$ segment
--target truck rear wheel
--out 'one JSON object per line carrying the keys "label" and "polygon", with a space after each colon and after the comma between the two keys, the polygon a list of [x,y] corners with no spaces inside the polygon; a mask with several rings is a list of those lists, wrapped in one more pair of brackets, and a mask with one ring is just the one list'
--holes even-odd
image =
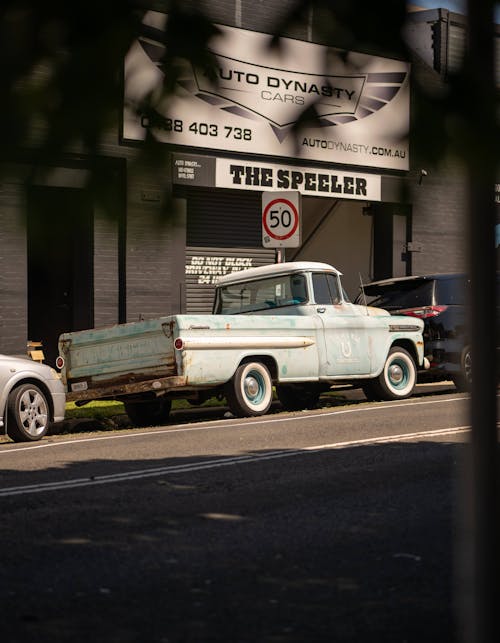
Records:
{"label": "truck rear wheel", "polygon": [[405,349],[398,346],[394,346],[390,350],[383,369],[380,375],[368,383],[365,392],[366,396],[370,391],[373,395],[372,399],[392,400],[408,398],[411,395],[415,387],[417,375],[415,363],[411,355]]}
{"label": "truck rear wheel", "polygon": [[125,411],[134,425],[139,427],[152,426],[162,424],[168,421],[171,408],[171,400],[164,398],[159,398],[154,400],[134,401],[124,401]]}
{"label": "truck rear wheel", "polygon": [[265,365],[259,362],[248,362],[240,365],[237,369],[232,379],[226,385],[225,394],[230,409],[233,414],[240,417],[247,417],[263,415],[269,410],[272,400],[272,380],[269,371]]}

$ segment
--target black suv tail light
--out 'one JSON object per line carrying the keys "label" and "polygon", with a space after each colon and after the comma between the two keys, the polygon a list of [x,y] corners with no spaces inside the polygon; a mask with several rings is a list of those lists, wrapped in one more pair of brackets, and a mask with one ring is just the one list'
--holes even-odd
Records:
{"label": "black suv tail light", "polygon": [[416,308],[400,310],[397,312],[400,314],[417,317],[423,319],[425,319],[437,316],[446,310],[449,307],[445,305],[436,305],[434,306],[427,306]]}

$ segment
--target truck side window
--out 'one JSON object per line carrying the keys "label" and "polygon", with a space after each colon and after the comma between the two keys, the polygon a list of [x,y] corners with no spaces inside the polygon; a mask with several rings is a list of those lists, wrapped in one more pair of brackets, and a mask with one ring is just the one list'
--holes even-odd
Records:
{"label": "truck side window", "polygon": [[340,296],[339,288],[338,283],[339,285],[338,279],[336,276],[329,274],[325,277],[327,277],[327,282],[329,287],[331,298],[333,304],[339,304],[343,298]]}
{"label": "truck side window", "polygon": [[303,275],[296,275],[291,278],[291,292],[292,302],[296,304],[305,302],[307,299],[306,283]]}
{"label": "truck side window", "polygon": [[315,302],[318,304],[327,305],[338,304],[341,300],[338,289],[337,280],[333,275],[327,275],[323,273],[313,273],[312,276],[314,291]]}

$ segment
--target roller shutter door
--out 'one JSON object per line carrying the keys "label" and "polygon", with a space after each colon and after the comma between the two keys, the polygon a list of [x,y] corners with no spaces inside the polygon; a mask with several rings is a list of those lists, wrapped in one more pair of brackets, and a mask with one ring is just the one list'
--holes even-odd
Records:
{"label": "roller shutter door", "polygon": [[253,267],[275,263],[275,251],[262,248],[261,215],[261,193],[226,190],[215,190],[193,189],[187,195],[186,266],[186,312],[191,313],[209,313],[212,309],[214,286],[218,276],[249,267]]}
{"label": "roller shutter door", "polygon": [[261,192],[246,192],[248,191],[192,189],[187,195],[187,234],[186,245],[191,246],[220,247],[261,247]]}

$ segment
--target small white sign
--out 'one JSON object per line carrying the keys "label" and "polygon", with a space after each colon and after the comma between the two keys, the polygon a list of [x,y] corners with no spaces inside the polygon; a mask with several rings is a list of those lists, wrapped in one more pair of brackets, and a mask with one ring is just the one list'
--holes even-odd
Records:
{"label": "small white sign", "polygon": [[300,247],[301,242],[301,194],[297,191],[282,191],[278,192],[263,192],[262,197],[262,241],[263,247],[268,248]]}

